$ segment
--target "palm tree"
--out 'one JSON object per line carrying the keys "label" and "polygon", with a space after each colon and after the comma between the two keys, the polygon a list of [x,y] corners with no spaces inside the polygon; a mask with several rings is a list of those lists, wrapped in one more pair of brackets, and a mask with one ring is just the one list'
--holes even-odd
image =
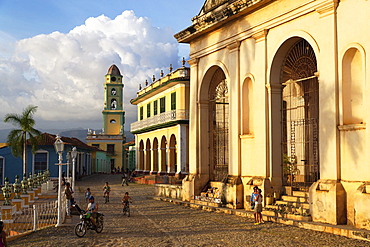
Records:
{"label": "palm tree", "polygon": [[10,132],[7,138],[7,142],[11,147],[12,153],[14,157],[23,157],[23,173],[27,175],[27,139],[29,138],[30,143],[32,148],[32,153],[36,153],[38,146],[38,141],[41,131],[34,129],[35,121],[32,116],[36,112],[37,106],[28,105],[21,115],[15,114],[5,114],[4,122],[11,123],[15,126],[19,127],[19,129],[15,129]]}

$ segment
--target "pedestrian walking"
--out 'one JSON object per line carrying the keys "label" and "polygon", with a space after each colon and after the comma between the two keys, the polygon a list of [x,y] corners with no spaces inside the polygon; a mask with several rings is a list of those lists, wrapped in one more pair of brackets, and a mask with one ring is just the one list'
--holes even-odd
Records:
{"label": "pedestrian walking", "polygon": [[67,217],[71,217],[71,205],[74,204],[74,198],[73,193],[74,193],[72,188],[70,187],[70,183],[68,182],[66,182],[65,188],[64,192],[66,197],[66,209]]}
{"label": "pedestrian walking", "polygon": [[254,213],[255,223],[253,224],[257,225],[263,223],[265,222],[262,219],[262,199],[263,197],[261,193],[262,193],[262,191],[261,189],[257,189],[257,195],[254,197],[255,203]]}
{"label": "pedestrian walking", "polygon": [[105,186],[103,188],[104,193],[105,203],[109,202],[109,194],[111,189],[108,183],[109,182],[105,182]]}
{"label": "pedestrian walking", "polygon": [[129,180],[128,175],[125,171],[122,175],[122,181],[121,186],[124,186],[126,184],[128,186],[129,186],[128,181]]}
{"label": "pedestrian walking", "polygon": [[254,186],[253,191],[250,198],[250,207],[253,211],[255,207],[255,200],[254,200],[258,193],[258,188],[259,190],[258,186]]}

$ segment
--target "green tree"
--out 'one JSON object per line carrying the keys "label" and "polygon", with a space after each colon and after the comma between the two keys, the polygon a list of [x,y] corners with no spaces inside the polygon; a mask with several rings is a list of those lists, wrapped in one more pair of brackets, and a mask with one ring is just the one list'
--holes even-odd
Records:
{"label": "green tree", "polygon": [[11,148],[14,157],[22,157],[23,161],[23,173],[27,175],[27,140],[28,138],[32,148],[32,153],[36,153],[38,146],[38,140],[42,133],[34,128],[35,122],[32,115],[37,111],[37,106],[30,105],[26,107],[21,115],[15,114],[5,114],[4,122],[12,124],[18,128],[13,130],[9,133],[7,138],[7,142]]}

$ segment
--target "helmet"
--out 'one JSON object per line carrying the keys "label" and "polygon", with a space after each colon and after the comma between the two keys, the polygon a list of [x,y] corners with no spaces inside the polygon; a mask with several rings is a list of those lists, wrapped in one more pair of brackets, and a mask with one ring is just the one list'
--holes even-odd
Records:
{"label": "helmet", "polygon": [[89,200],[94,200],[94,198],[95,197],[91,196],[90,195]]}

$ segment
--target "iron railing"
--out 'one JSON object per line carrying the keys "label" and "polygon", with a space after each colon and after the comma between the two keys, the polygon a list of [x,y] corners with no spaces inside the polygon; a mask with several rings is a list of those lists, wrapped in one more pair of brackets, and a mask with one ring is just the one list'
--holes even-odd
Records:
{"label": "iron railing", "polygon": [[173,122],[171,121],[188,120],[189,118],[189,111],[184,109],[176,109],[178,110],[173,110],[162,113],[158,115],[147,118],[140,121],[135,122],[131,124],[131,132],[138,131],[138,130],[166,123]]}

